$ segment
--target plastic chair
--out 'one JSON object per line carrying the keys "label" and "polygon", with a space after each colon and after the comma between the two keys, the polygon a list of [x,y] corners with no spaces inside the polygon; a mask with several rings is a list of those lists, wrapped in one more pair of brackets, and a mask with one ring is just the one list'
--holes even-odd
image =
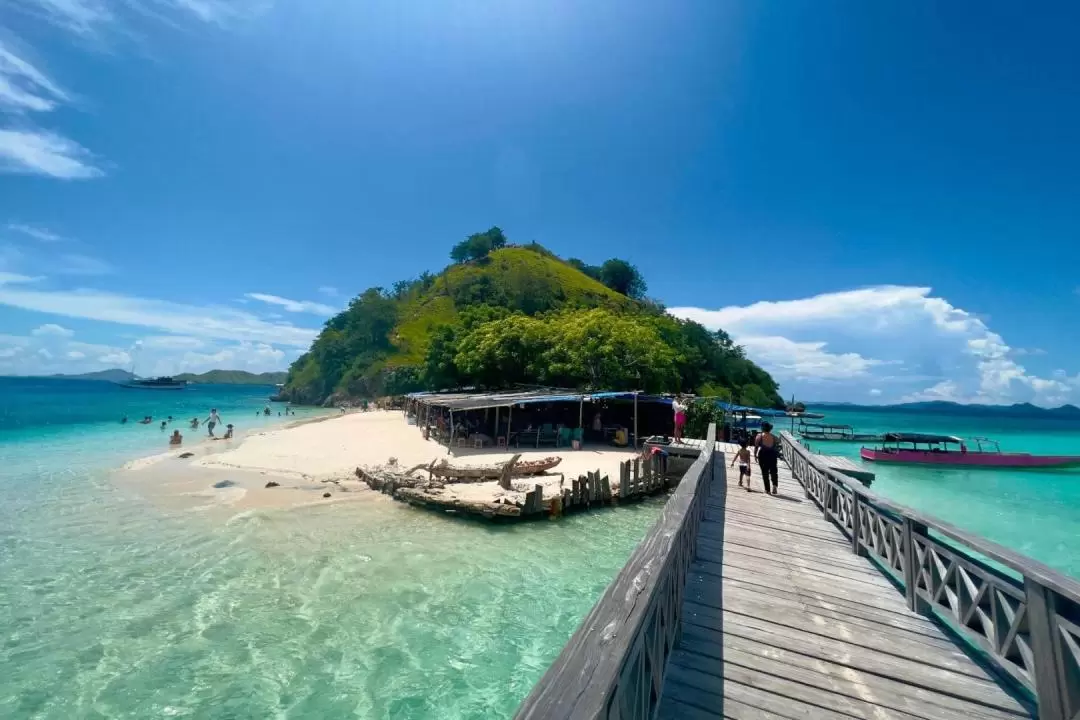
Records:
{"label": "plastic chair", "polygon": [[506,436],[499,436],[496,440],[496,444],[497,448],[506,448],[508,444]]}
{"label": "plastic chair", "polygon": [[558,435],[556,443],[557,447],[570,444],[572,437],[572,432],[570,428],[563,427],[558,429]]}
{"label": "plastic chair", "polygon": [[571,439],[579,442],[583,442],[584,428],[577,428],[573,429]]}
{"label": "plastic chair", "polygon": [[474,448],[482,449],[484,444],[484,439],[478,436],[474,438]]}

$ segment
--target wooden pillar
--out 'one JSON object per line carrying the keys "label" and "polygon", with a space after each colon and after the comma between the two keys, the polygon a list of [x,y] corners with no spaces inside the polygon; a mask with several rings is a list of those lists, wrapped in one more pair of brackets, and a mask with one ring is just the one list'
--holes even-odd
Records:
{"label": "wooden pillar", "polygon": [[508,417],[507,440],[507,447],[509,447],[511,429],[512,417],[512,408],[513,408],[512,404],[508,408]]}
{"label": "wooden pillar", "polygon": [[925,525],[905,516],[904,518],[902,540],[904,582],[907,605],[911,611],[923,614],[927,613],[928,609],[924,600],[917,595],[917,588],[920,570],[915,543],[915,537],[926,535],[927,529]]}
{"label": "wooden pillar", "polygon": [[1044,720],[1068,720],[1072,715],[1066,711],[1065,678],[1062,677],[1060,635],[1055,617],[1055,605],[1054,592],[1029,577],[1025,576],[1024,587],[1034,669],[1035,694],[1038,706],[1038,717]]}
{"label": "wooden pillar", "polygon": [[494,409],[494,415],[493,434],[493,438],[495,438],[497,444],[498,432],[499,408],[497,405]]}
{"label": "wooden pillar", "polygon": [[583,401],[584,403],[583,396],[579,401],[579,423],[578,427],[583,429]]}
{"label": "wooden pillar", "polygon": [[452,451],[451,450],[454,438],[455,432],[454,415],[452,407],[449,412],[449,418],[450,430],[448,434],[448,444],[447,442],[448,452]]}
{"label": "wooden pillar", "polygon": [[638,392],[635,391],[634,396],[634,406],[633,447],[635,451],[637,450],[638,438]]}

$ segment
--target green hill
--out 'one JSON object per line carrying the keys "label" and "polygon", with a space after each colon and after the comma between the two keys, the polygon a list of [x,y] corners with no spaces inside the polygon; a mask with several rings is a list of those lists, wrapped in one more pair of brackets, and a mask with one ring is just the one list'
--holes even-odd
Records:
{"label": "green hill", "polygon": [[372,287],[353,299],[347,309],[330,319],[310,349],[291,366],[284,394],[295,402],[320,403],[331,397],[371,397],[419,390],[472,386],[495,388],[524,384],[728,395],[747,404],[781,406],[776,383],[721,332],[713,333],[698,324],[669,317],[658,304],[642,298],[646,284],[633,266],[615,258],[598,267],[559,258],[539,245],[507,246],[501,230],[494,229],[468,237],[450,253],[457,261],[436,276],[425,272],[419,278],[395,283],[390,290]]}
{"label": "green hill", "polygon": [[269,372],[256,374],[245,371],[233,370],[213,370],[200,374],[185,373],[175,376],[175,379],[196,384],[231,384],[254,385],[273,385],[284,383],[288,377],[286,372]]}

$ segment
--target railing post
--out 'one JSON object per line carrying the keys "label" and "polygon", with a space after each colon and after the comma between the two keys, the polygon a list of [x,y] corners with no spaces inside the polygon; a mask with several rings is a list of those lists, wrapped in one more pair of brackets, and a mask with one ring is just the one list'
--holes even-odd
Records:
{"label": "railing post", "polygon": [[1025,575],[1024,586],[1029,630],[1034,670],[1034,682],[1040,720],[1066,720],[1064,694],[1059,673],[1061,653],[1055,619],[1054,593]]}
{"label": "railing post", "polygon": [[860,542],[860,522],[861,500],[860,495],[853,490],[852,493],[852,506],[851,511],[852,535],[851,540],[853,553],[857,555],[865,554],[861,551]]}
{"label": "railing post", "polygon": [[904,515],[902,535],[904,563],[903,567],[905,592],[908,608],[912,611],[925,615],[928,611],[926,603],[917,593],[920,566],[915,543],[915,536],[927,534],[927,526]]}

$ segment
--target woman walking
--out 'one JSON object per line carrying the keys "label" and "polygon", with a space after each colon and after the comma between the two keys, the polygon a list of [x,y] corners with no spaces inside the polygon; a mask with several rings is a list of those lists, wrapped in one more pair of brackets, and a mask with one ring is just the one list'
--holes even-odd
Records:
{"label": "woman walking", "polygon": [[[763,422],[761,426],[763,431],[755,437],[755,452],[762,474],[765,494],[778,494],[778,458],[777,439],[772,433],[772,425],[768,422]],[[771,480],[771,492],[770,489],[770,478]]]}

